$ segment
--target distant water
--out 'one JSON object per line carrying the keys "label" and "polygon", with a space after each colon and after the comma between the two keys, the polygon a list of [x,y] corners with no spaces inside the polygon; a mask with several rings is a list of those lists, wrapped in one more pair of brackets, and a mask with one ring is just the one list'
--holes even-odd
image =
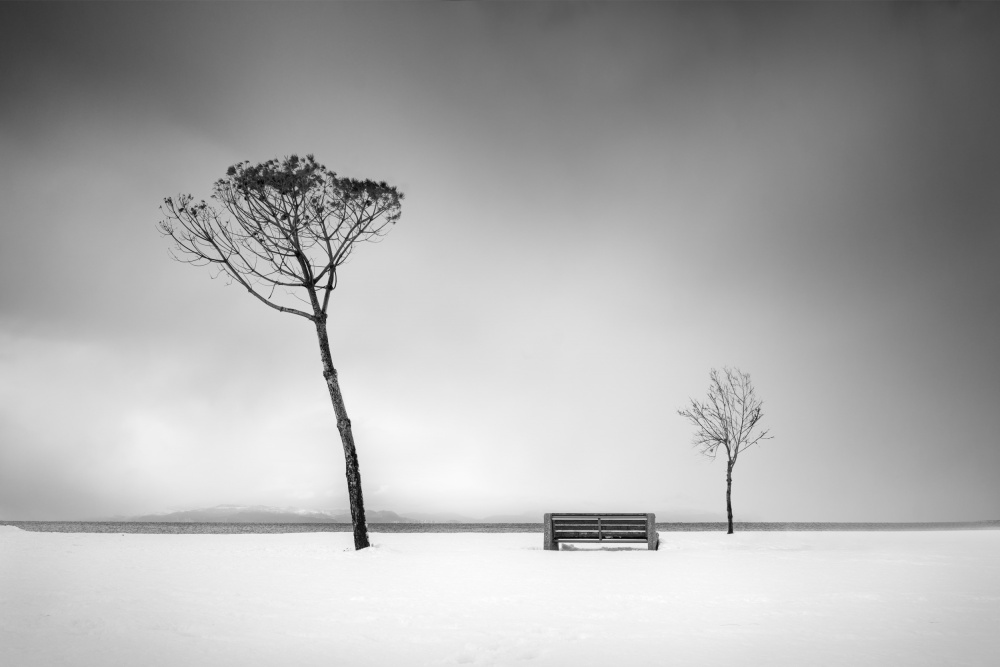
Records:
{"label": "distant water", "polygon": [[[0,525],[9,525],[36,532],[91,533],[203,534],[338,532],[351,532],[351,525],[339,523],[230,523],[208,522],[199,523],[175,522],[86,522],[22,521],[0,521]],[[751,531],[895,531],[1000,529],[1000,520],[971,522],[881,523],[785,522],[734,522],[736,532]],[[542,533],[542,523],[369,523],[369,531],[375,533]],[[724,532],[728,525],[724,522],[667,522],[655,524],[659,532]]]}

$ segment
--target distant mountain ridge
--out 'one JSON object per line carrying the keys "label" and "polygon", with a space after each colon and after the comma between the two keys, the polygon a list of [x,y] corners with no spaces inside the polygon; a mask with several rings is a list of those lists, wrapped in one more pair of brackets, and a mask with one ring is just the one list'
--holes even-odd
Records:
{"label": "distant mountain ridge", "polygon": [[[215,507],[133,516],[124,519],[133,522],[221,523],[352,523],[349,510],[328,512],[305,510],[297,508],[277,508],[265,506],[250,506],[220,505]],[[365,512],[368,523],[412,523],[417,521],[397,514],[391,511],[370,510]]]}

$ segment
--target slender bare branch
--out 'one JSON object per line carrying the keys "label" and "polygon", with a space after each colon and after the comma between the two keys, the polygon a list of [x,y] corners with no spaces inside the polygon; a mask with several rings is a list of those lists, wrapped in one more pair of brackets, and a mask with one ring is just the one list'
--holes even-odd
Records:
{"label": "slender bare branch", "polygon": [[696,429],[691,443],[702,454],[714,461],[720,449],[725,451],[727,460],[727,500],[728,532],[733,533],[733,517],[731,499],[732,472],[740,454],[748,448],[772,437],[769,430],[759,428],[759,423],[763,417],[762,402],[757,396],[749,375],[737,369],[724,367],[721,375],[715,368],[711,369],[707,401],[702,402],[691,398],[688,408],[678,410],[678,414],[688,420]]}
{"label": "slender bare branch", "polygon": [[[399,218],[403,195],[384,182],[340,178],[313,159],[292,156],[282,161],[272,160],[255,165],[245,162],[231,166],[226,176],[215,183],[212,194],[217,206],[183,195],[165,200],[160,231],[174,241],[172,256],[183,263],[214,266],[271,308],[311,319],[326,317],[332,292],[337,284],[337,268],[347,261],[358,242],[378,241]],[[283,299],[309,304],[311,313],[292,306]]]}

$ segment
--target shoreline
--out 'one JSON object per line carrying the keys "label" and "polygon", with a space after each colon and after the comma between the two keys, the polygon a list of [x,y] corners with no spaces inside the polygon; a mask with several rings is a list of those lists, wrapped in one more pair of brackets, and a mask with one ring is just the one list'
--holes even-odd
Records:
{"label": "shoreline", "polygon": [[[350,523],[179,522],[57,521],[12,521],[0,520],[0,525],[8,525],[32,532],[164,534],[248,534],[338,532],[351,532],[352,528]],[[853,532],[886,531],[890,532],[909,531],[1000,530],[1000,520],[960,522],[734,522],[735,532],[806,532],[839,531]],[[543,527],[540,523],[368,523],[369,532],[377,533],[543,533]],[[656,529],[663,533],[690,532],[717,532],[726,530],[727,522],[657,522]]]}

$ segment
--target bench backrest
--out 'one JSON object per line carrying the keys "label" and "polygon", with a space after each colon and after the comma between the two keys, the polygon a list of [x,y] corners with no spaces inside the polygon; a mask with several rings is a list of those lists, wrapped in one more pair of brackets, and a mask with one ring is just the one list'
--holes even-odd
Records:
{"label": "bench backrest", "polygon": [[651,514],[624,513],[612,514],[581,513],[553,513],[545,515],[545,531],[551,535],[551,542],[611,542],[618,543],[637,542],[648,542],[655,533],[655,515]]}

